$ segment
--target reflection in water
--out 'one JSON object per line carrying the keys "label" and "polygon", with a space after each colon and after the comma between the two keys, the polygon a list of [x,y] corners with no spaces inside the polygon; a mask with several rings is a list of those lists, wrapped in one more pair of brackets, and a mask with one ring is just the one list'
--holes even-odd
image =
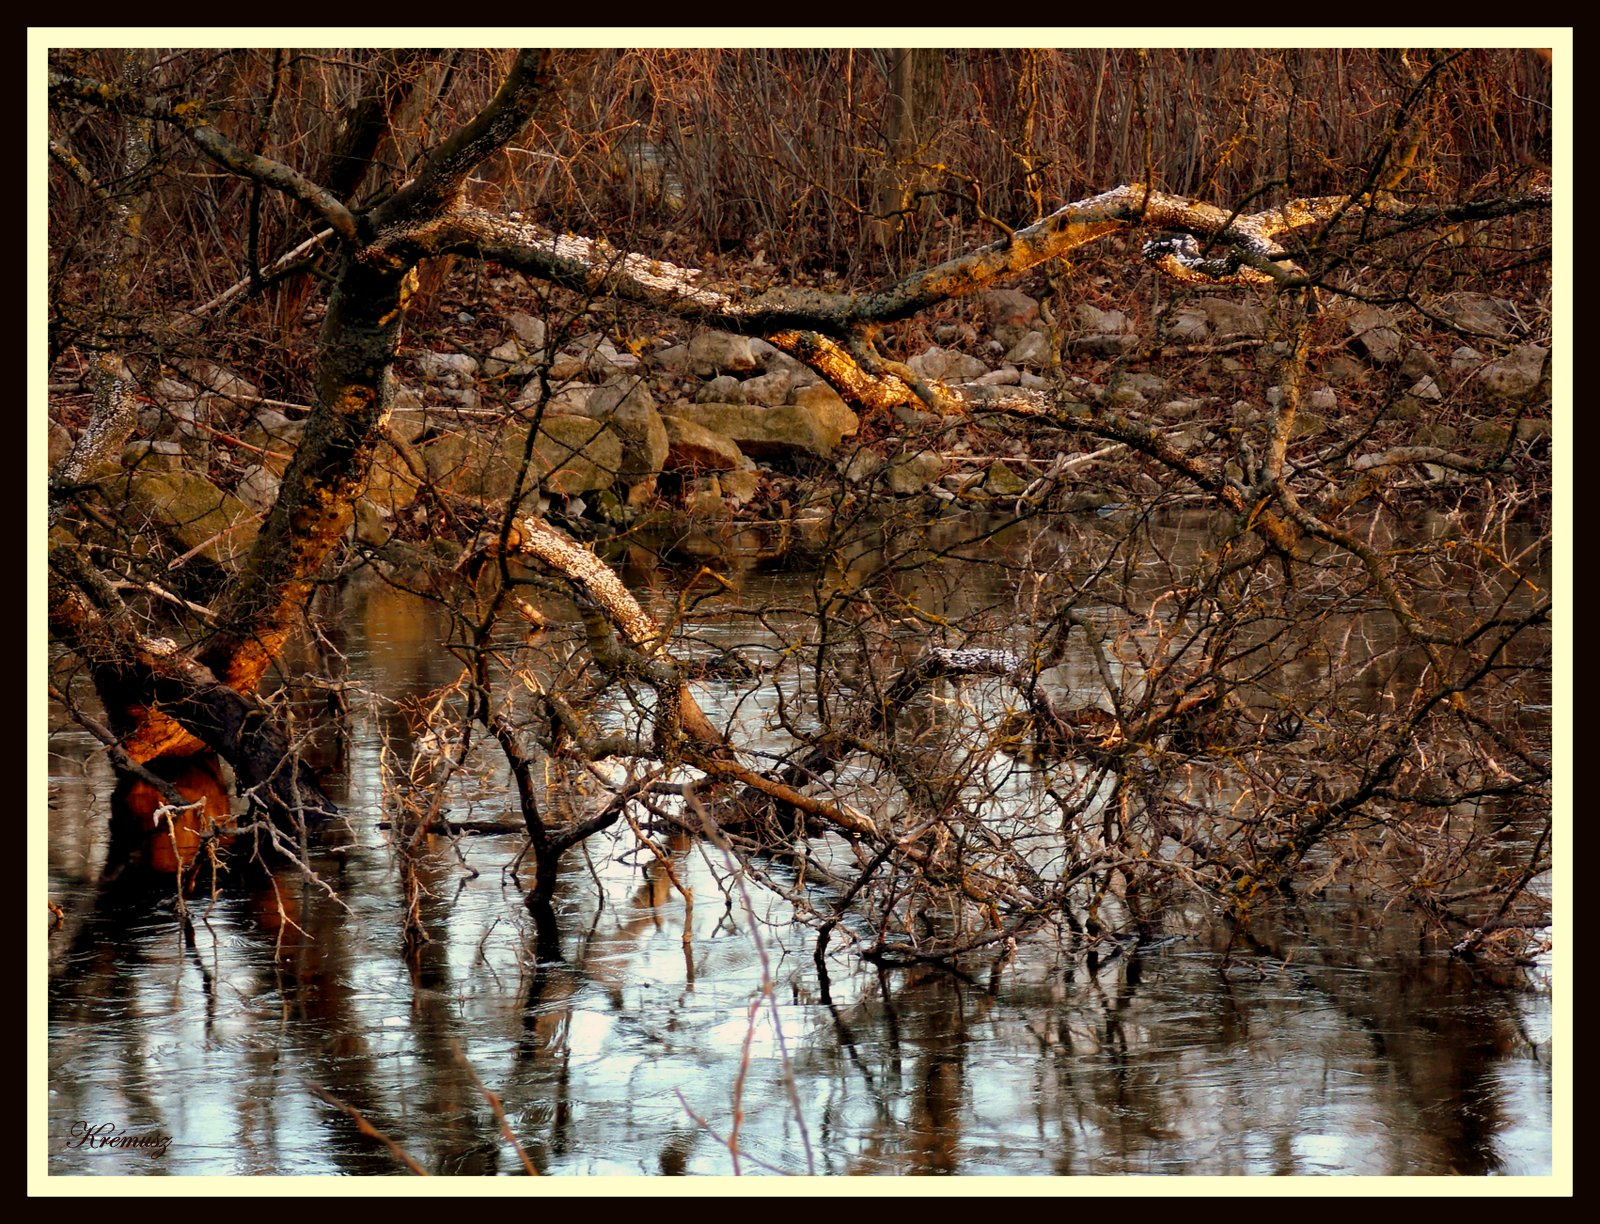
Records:
{"label": "reflection in water", "polygon": [[[696,899],[691,918],[672,879],[624,825],[568,857],[559,894],[560,960],[541,950],[518,883],[502,876],[520,838],[432,839],[417,860],[420,922],[429,938],[411,960],[401,947],[399,878],[379,823],[384,751],[408,751],[415,731],[403,705],[351,709],[339,751],[347,828],[327,837],[313,867],[339,897],[290,873],[239,879],[212,895],[205,880],[189,895],[187,928],[172,913],[174,859],[105,823],[114,784],[92,743],[65,727],[53,736],[50,896],[67,911],[50,944],[50,1168],[55,1174],[395,1174],[391,1142],[433,1174],[523,1173],[485,1089],[493,1092],[518,1143],[541,1174],[826,1174],[1547,1174],[1551,1171],[1549,1000],[1419,947],[1402,914],[1368,914],[1346,898],[1257,918],[1219,974],[1228,935],[1201,913],[1171,915],[1167,939],[1142,947],[1104,943],[1086,958],[1040,938],[972,978],[933,969],[878,973],[836,946],[824,994],[812,963],[813,933],[791,925],[786,901],[741,880],[739,865],[705,844],[672,845],[674,874]],[[350,677],[383,694],[423,696],[455,678],[454,665],[431,648],[441,630],[418,605],[377,588],[342,595]],[[172,1137],[164,1154],[69,1145],[82,1122]],[[503,815],[512,808],[503,779],[451,797],[460,815]],[[188,775],[174,781],[220,818],[221,784]],[[130,791],[118,804],[137,813],[150,799]],[[759,693],[739,713],[760,724]]]}

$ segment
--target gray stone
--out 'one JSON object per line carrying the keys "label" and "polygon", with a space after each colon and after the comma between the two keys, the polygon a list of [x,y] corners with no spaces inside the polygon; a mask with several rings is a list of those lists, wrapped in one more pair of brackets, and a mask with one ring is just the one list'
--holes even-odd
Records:
{"label": "gray stone", "polygon": [[541,350],[546,342],[546,327],[543,320],[523,312],[512,312],[507,318],[507,322],[525,350],[530,352]]}
{"label": "gray stone", "polygon": [[1356,348],[1376,365],[1390,365],[1402,359],[1402,336],[1392,325],[1393,320],[1386,312],[1372,307],[1363,307],[1351,313],[1346,322]]}
{"label": "gray stone", "polygon": [[1203,341],[1209,333],[1209,326],[1205,312],[1201,309],[1193,307],[1185,307],[1177,312],[1170,324],[1169,334],[1173,340],[1192,343]]}
{"label": "gray stone", "polygon": [[1074,354],[1101,357],[1117,357],[1137,344],[1137,337],[1129,333],[1104,333],[1077,337],[1069,340],[1066,347]]}
{"label": "gray stone", "polygon": [[873,480],[886,466],[886,460],[880,455],[869,449],[863,447],[850,454],[840,467],[840,473],[846,481],[855,484],[864,484]]}
{"label": "gray stone", "polygon": [[[524,482],[524,501],[541,489],[548,494],[570,495],[608,488],[618,480],[622,465],[622,442],[605,424],[587,416],[545,414],[535,445],[529,479]],[[487,501],[504,500],[510,496],[527,442],[529,425],[511,423],[494,435],[460,432],[436,439],[420,447],[430,478],[447,492]]]}
{"label": "gray stone", "polygon": [[1517,324],[1517,315],[1513,306],[1504,300],[1473,292],[1461,292],[1438,296],[1428,303],[1430,311],[1460,328],[1500,339],[1511,337]]}
{"label": "gray stone", "polygon": [[992,371],[974,380],[975,385],[987,386],[1018,385],[1022,376],[1020,371],[1013,366],[1008,365]]}
{"label": "gray stone", "polygon": [[1435,379],[1425,375],[1417,380],[1410,388],[1408,394],[1422,401],[1438,402],[1443,400],[1443,393]]}
{"label": "gray stone", "polygon": [[1400,368],[1401,375],[1415,379],[1426,377],[1436,377],[1440,371],[1438,363],[1431,353],[1419,345],[1413,345],[1402,362]]}
{"label": "gray stone", "polygon": [[694,395],[695,402],[743,403],[748,402],[743,386],[739,380],[730,375],[718,375],[705,383]]}
{"label": "gray stone", "polygon": [[422,351],[415,358],[417,369],[424,379],[449,387],[463,388],[478,372],[478,361],[468,354],[448,352]]}
{"label": "gray stone", "polygon": [[525,377],[533,372],[543,357],[543,350],[530,350],[517,338],[513,337],[492,349],[482,365],[485,376],[492,378],[512,378]]}
{"label": "gray stone", "polygon": [[1029,482],[1017,475],[1002,461],[997,459],[990,466],[985,474],[984,487],[991,495],[1008,498],[1020,496],[1028,488]]}
{"label": "gray stone", "polygon": [[740,386],[740,395],[726,402],[741,402],[772,405],[782,404],[786,401],[795,383],[793,372],[781,369],[774,369],[770,372],[745,380]]}
{"label": "gray stone", "polygon": [[946,462],[941,456],[927,452],[903,453],[890,460],[885,474],[890,490],[899,496],[911,496],[922,492],[945,474]]}
{"label": "gray stone", "polygon": [[155,472],[140,468],[127,482],[126,502],[131,513],[150,523],[171,546],[184,553],[198,550],[195,555],[213,564],[230,568],[236,566],[250,550],[258,530],[254,512],[245,502],[192,471]]}
{"label": "gray stone", "polygon": [[47,441],[47,457],[49,468],[53,468],[70,454],[74,443],[73,436],[67,428],[58,422],[52,421],[49,427]]}
{"label": "gray stone", "polygon": [[1054,357],[1049,337],[1042,331],[1035,330],[1024,333],[1005,355],[1005,361],[1018,366],[1046,367],[1052,364]]}
{"label": "gray stone", "polygon": [[255,511],[262,512],[269,510],[276,500],[281,486],[280,476],[268,468],[260,465],[249,468],[235,486],[235,494]]}
{"label": "gray stone", "polygon": [[120,460],[122,467],[129,469],[140,469],[154,471],[180,471],[186,466],[183,450],[179,443],[170,441],[136,440],[124,447]]}
{"label": "gray stone", "polygon": [[254,384],[226,367],[206,359],[196,359],[177,363],[177,368],[196,384],[214,393],[230,399],[251,399],[259,396],[259,390]]}
{"label": "gray stone", "polygon": [[623,441],[623,452],[620,472],[624,483],[630,486],[652,480],[662,469],[668,454],[668,434],[644,379],[623,377],[596,389],[584,410],[584,414],[607,423]]}
{"label": "gray stone", "polygon": [[1332,384],[1343,384],[1358,380],[1365,376],[1365,369],[1359,361],[1345,354],[1341,353],[1332,355],[1320,364],[1320,374]]}
{"label": "gray stone", "polygon": [[1538,345],[1524,345],[1512,350],[1507,356],[1483,367],[1478,376],[1478,383],[1489,395],[1514,400],[1528,398],[1538,393],[1545,380],[1548,349]]}
{"label": "gray stone", "polygon": [[758,367],[747,337],[723,332],[701,332],[689,341],[689,356],[692,367],[697,374],[705,378],[720,373],[746,373],[755,371]]}
{"label": "gray stone", "polygon": [[1104,335],[1131,332],[1132,327],[1125,313],[1119,310],[1102,310],[1088,303],[1080,303],[1076,306],[1075,313],[1080,331],[1087,334]]}
{"label": "gray stone", "polygon": [[149,385],[151,398],[164,403],[184,402],[196,399],[200,393],[198,387],[190,383],[163,376],[156,379]]}
{"label": "gray stone", "polygon": [[958,352],[931,346],[923,352],[911,358],[906,364],[922,378],[951,382],[960,382],[975,378],[987,372],[987,366],[977,358]]}
{"label": "gray stone", "polygon": [[1004,349],[1012,346],[1037,323],[1039,316],[1039,302],[1018,290],[1003,288],[991,290],[983,295],[984,313],[991,333]]}
{"label": "gray stone", "polygon": [[669,373],[680,376],[685,376],[693,372],[694,367],[688,345],[674,345],[655,351],[649,359],[653,364]]}
{"label": "gray stone", "polygon": [[1204,300],[1202,308],[1212,331],[1217,338],[1240,337],[1263,337],[1266,332],[1266,312],[1257,304],[1233,301],[1218,297],[1209,297]]}

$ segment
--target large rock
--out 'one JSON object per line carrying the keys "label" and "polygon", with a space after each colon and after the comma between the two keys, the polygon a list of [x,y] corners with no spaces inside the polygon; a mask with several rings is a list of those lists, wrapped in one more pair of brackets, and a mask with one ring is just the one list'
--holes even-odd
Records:
{"label": "large rock", "polygon": [[975,379],[987,372],[988,368],[980,359],[955,351],[932,346],[908,361],[906,365],[923,378],[955,383]]}
{"label": "large rock", "polygon": [[1525,345],[1511,351],[1507,356],[1483,367],[1478,374],[1479,385],[1490,395],[1511,400],[1530,398],[1540,391],[1546,377],[1548,350],[1541,345]]}
{"label": "large rock", "polygon": [[1403,359],[1405,348],[1401,334],[1395,328],[1390,314],[1376,308],[1363,307],[1349,314],[1347,325],[1355,347],[1376,365],[1391,365]]}
{"label": "large rock", "polygon": [[747,337],[721,332],[702,332],[689,341],[688,354],[694,371],[702,377],[725,373],[735,374],[753,372],[759,367]]}
{"label": "large rock", "polygon": [[[547,414],[543,419],[531,459],[530,478],[524,485],[524,500],[530,498],[538,485],[546,493],[569,495],[609,489],[617,482],[622,466],[622,443],[616,434],[602,422],[586,416]],[[487,501],[509,499],[527,443],[529,424],[509,424],[492,435],[463,432],[441,437],[420,447],[429,477],[447,492]]]}
{"label": "large rock", "polygon": [[1039,302],[1026,294],[1014,289],[995,289],[984,294],[983,300],[985,316],[991,333],[1003,347],[1012,347],[1039,321]]}
{"label": "large rock", "polygon": [[1260,305],[1233,301],[1218,297],[1207,297],[1202,306],[1208,323],[1214,335],[1219,338],[1234,337],[1260,337],[1266,334],[1266,313]]}
{"label": "large rock", "polygon": [[662,416],[669,443],[666,467],[675,470],[704,471],[727,471],[753,464],[732,439],[691,420],[668,413]]}
{"label": "large rock", "polygon": [[1502,339],[1512,336],[1519,321],[1515,309],[1509,302],[1480,293],[1462,292],[1437,296],[1428,302],[1430,312],[1465,330]]}
{"label": "large rock", "polygon": [[768,407],[753,405],[679,403],[671,409],[671,414],[733,440],[742,452],[753,458],[791,458],[799,456],[829,457],[844,436],[855,434],[859,421],[831,389],[820,385],[797,390],[795,404]]}
{"label": "large rock", "polygon": [[583,409],[582,414],[607,424],[622,441],[622,459],[619,471],[623,482],[631,488],[643,484],[653,488],[653,482],[667,461],[669,442],[668,435],[649,389],[642,378],[624,376],[597,388]]}
{"label": "large rock", "polygon": [[148,522],[167,543],[181,553],[194,552],[196,559],[225,568],[236,567],[254,542],[258,528],[253,509],[236,496],[220,489],[200,474],[188,471],[152,471],[142,468],[129,475],[126,488],[126,504],[134,521]]}

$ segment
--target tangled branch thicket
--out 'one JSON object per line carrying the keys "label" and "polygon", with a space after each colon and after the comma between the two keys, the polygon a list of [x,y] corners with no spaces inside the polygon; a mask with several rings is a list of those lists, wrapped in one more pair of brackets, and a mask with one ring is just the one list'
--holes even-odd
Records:
{"label": "tangled branch thicket", "polygon": [[[94,681],[130,770],[204,742],[279,812],[318,806],[297,761],[308,707],[284,640],[321,586],[364,566],[446,609],[461,678],[414,716],[384,812],[407,873],[463,775],[505,771],[533,862],[529,904],[549,935],[563,854],[606,828],[714,838],[818,929],[817,954],[847,943],[881,965],[956,959],[1052,926],[1083,942],[1151,934],[1177,899],[1198,898],[1241,921],[1273,897],[1351,887],[1413,906],[1458,954],[1525,960],[1543,948],[1551,843],[1548,109],[1549,65],[1525,52],[1037,51],[1014,52],[616,51],[536,57],[483,51],[60,53],[53,58],[50,307],[54,423],[78,431],[52,479],[52,619],[62,700],[79,674]],[[708,522],[689,478],[635,479],[586,502],[544,486],[537,432],[565,390],[559,355],[582,337],[644,352],[692,323],[756,333],[809,362],[862,411],[859,432],[831,461],[770,465],[741,520]],[[488,351],[483,314],[534,314],[546,339],[521,400],[487,377],[428,418],[430,433],[493,438],[508,476],[500,499],[469,497],[386,428],[395,360]],[[216,551],[242,523],[196,513],[182,548],[134,514],[130,473],[89,466],[99,437],[174,438],[223,499],[241,491],[246,454],[293,463],[243,560]],[[1051,358],[1033,387],[926,374],[907,364],[933,334],[992,358],[998,306],[975,295],[1003,274],[1036,293]],[[410,485],[416,504],[376,539],[355,505],[381,479]],[[182,376],[208,383],[208,413],[151,409],[125,395]],[[262,410],[312,403],[294,454],[250,428]],[[678,587],[653,602],[628,581],[644,555]],[[274,705],[253,691],[274,666],[285,689]],[[223,367],[249,375],[249,395],[217,385]],[[1112,338],[1083,322],[1115,313]]]}

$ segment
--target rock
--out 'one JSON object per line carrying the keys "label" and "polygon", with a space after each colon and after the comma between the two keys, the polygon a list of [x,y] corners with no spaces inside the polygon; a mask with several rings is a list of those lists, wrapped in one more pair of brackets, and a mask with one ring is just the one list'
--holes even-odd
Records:
{"label": "rock", "polygon": [[748,373],[758,369],[748,338],[733,334],[713,331],[699,333],[690,340],[688,348],[691,365],[697,375],[707,377],[721,373]]}
{"label": "rock", "polygon": [[177,552],[186,553],[198,549],[196,557],[213,565],[231,569],[241,561],[254,543],[258,528],[254,512],[243,500],[221,489],[202,476],[191,471],[155,472],[141,469],[128,477],[126,498],[130,511],[150,524]]}
{"label": "rock", "polygon": [[1408,394],[1422,401],[1437,402],[1442,401],[1443,393],[1435,379],[1425,375],[1417,380],[1410,388]]}
{"label": "rock", "polygon": [[265,512],[275,503],[281,486],[280,476],[267,467],[258,465],[248,469],[235,486],[234,494],[255,511]]}
{"label": "rock", "polygon": [[177,402],[190,401],[198,398],[200,392],[198,387],[190,383],[163,376],[155,379],[149,385],[149,395],[156,401],[169,404]]}
{"label": "rock", "polygon": [[1164,419],[1176,422],[1188,420],[1205,408],[1206,400],[1189,398],[1170,400],[1160,404],[1158,410]]}
{"label": "rock", "polygon": [[1005,355],[1004,361],[1017,366],[1047,367],[1053,363],[1054,357],[1049,337],[1042,331],[1034,330],[1023,334]]}
{"label": "rock", "polygon": [[1137,344],[1137,337],[1129,333],[1104,333],[1082,336],[1070,339],[1065,346],[1072,354],[1099,357],[1115,358]]}
{"label": "rock", "polygon": [[1141,371],[1136,371],[1124,375],[1120,381],[1120,385],[1138,392],[1146,401],[1159,402],[1168,394],[1168,386],[1165,380],[1156,375]]}
{"label": "rock", "polygon": [[668,450],[665,465],[670,470],[733,470],[752,464],[732,439],[692,420],[666,412],[661,416],[668,440]]}
{"label": "rock", "polygon": [[1039,303],[1028,295],[1013,289],[1000,288],[989,291],[983,295],[984,313],[991,333],[1003,348],[1012,347],[1036,324],[1039,318]]}
{"label": "rock", "polygon": [[425,460],[407,443],[401,440],[397,444],[383,438],[377,445],[364,494],[365,499],[389,514],[396,514],[415,500],[420,485],[416,472],[426,470]]}
{"label": "rock", "polygon": [[74,443],[72,435],[61,423],[52,421],[49,427],[47,441],[47,457],[49,468],[52,469],[71,453]]}
{"label": "rock", "polygon": [[1086,302],[1080,302],[1075,308],[1079,331],[1085,334],[1106,335],[1131,332],[1132,328],[1125,313],[1119,310],[1102,310]]}
{"label": "rock", "polygon": [[1512,350],[1507,356],[1483,367],[1478,375],[1478,384],[1491,396],[1513,400],[1528,398],[1537,393],[1545,381],[1549,350],[1539,345],[1524,345]]}
{"label": "rock", "polygon": [[739,380],[730,375],[718,375],[705,383],[694,395],[694,402],[748,403],[746,394]]}
{"label": "rock", "polygon": [[723,499],[721,486],[716,476],[709,476],[693,481],[685,491],[685,508],[692,514],[718,514],[726,509]]}
{"label": "rock", "polygon": [[747,504],[759,493],[762,481],[761,472],[752,465],[747,468],[719,473],[722,496],[737,507]]}
{"label": "rock", "polygon": [[1012,472],[1004,462],[997,459],[989,466],[984,479],[984,487],[991,495],[1008,498],[1020,496],[1028,488],[1029,482]]}
{"label": "rock", "polygon": [[251,445],[261,448],[261,452],[252,452],[260,463],[281,475],[304,436],[306,420],[292,421],[274,409],[264,409],[256,415],[255,420],[240,433],[241,440]]}
{"label": "rock", "polygon": [[1169,334],[1172,339],[1182,342],[1194,343],[1203,341],[1207,336],[1210,328],[1204,310],[1194,307],[1185,307],[1176,313],[1170,324]]}
{"label": "rock", "polygon": [[1327,358],[1319,367],[1321,375],[1332,384],[1344,384],[1359,380],[1365,376],[1366,371],[1359,361],[1343,353],[1339,353]]}
{"label": "rock", "polygon": [[946,382],[961,382],[976,378],[987,372],[988,367],[977,358],[951,350],[932,346],[907,361],[907,366],[924,379],[934,379]]}
{"label": "rock", "polygon": [[869,449],[863,447],[850,454],[840,467],[840,473],[846,481],[855,484],[866,484],[873,480],[885,467],[887,461],[880,455]]}
{"label": "rock", "polygon": [[186,464],[181,444],[171,441],[136,440],[125,446],[121,454],[120,463],[123,468],[153,471],[182,471]]}
{"label": "rock", "polygon": [[1291,432],[1292,437],[1297,438],[1314,436],[1327,430],[1327,422],[1319,413],[1302,410],[1296,413]]}
{"label": "rock", "polygon": [[189,379],[201,387],[229,399],[251,399],[259,397],[259,389],[252,383],[228,368],[206,359],[196,359],[176,363],[176,367]]}
{"label": "rock", "polygon": [[963,345],[968,346],[975,346],[979,339],[976,329],[970,324],[963,321],[949,321],[936,324],[933,329],[933,335],[936,342],[942,346],[951,347]]}
{"label": "rock", "polygon": [[1415,379],[1438,376],[1440,370],[1438,363],[1431,353],[1419,345],[1413,345],[1402,362],[1400,368],[1401,375]]}
{"label": "rock", "polygon": [[1401,359],[1402,337],[1392,325],[1392,320],[1386,312],[1372,307],[1363,307],[1349,314],[1346,324],[1356,349],[1365,355],[1370,362],[1379,365],[1390,365]]}
{"label": "rock", "polygon": [[[603,423],[588,416],[547,414],[543,417],[523,495],[525,503],[541,489],[548,494],[570,495],[607,489],[617,482],[623,464],[621,438]],[[429,477],[445,491],[486,501],[509,499],[527,442],[528,424],[508,424],[494,435],[461,432],[436,439],[420,447]]]}
{"label": "rock", "polygon": [[1306,398],[1306,406],[1316,412],[1329,413],[1336,411],[1338,406],[1338,400],[1336,392],[1331,387],[1320,387],[1312,390]]}
{"label": "rock", "polygon": [[974,384],[985,386],[1017,385],[1022,377],[1021,372],[1013,366],[1008,365],[998,369],[994,370],[974,380]]}
{"label": "rock", "polygon": [[477,374],[479,369],[478,362],[470,354],[447,352],[423,351],[416,356],[416,366],[423,378],[446,387],[459,388],[465,387]]}
{"label": "rock", "polygon": [[650,391],[641,377],[622,377],[597,389],[584,409],[584,414],[606,423],[622,439],[623,451],[620,471],[623,482],[631,488],[643,482],[652,482],[668,458],[668,436]]}
{"label": "rock", "polygon": [[845,403],[833,387],[822,381],[794,389],[792,399],[794,405],[813,414],[824,437],[829,439],[829,450],[835,448],[844,437],[854,436],[859,428],[859,418]]}
{"label": "rock", "polygon": [[1482,354],[1472,347],[1464,345],[1452,351],[1450,358],[1450,368],[1457,373],[1477,368],[1485,361]]}
{"label": "rock", "polygon": [[946,466],[945,460],[939,456],[925,451],[907,454],[903,453],[890,460],[886,472],[887,483],[893,493],[903,496],[909,496],[924,492],[944,475]]}
{"label": "rock", "polygon": [[1259,305],[1228,300],[1220,297],[1209,297],[1204,300],[1202,307],[1211,330],[1218,339],[1233,337],[1263,337],[1266,333],[1266,312]]}
{"label": "rock", "polygon": [[1458,431],[1452,426],[1446,424],[1425,422],[1418,425],[1411,435],[1410,444],[1417,446],[1428,446],[1446,449],[1456,446],[1459,438]]}
{"label": "rock", "polygon": [[774,368],[771,372],[753,377],[740,384],[740,393],[738,397],[725,401],[773,405],[785,403],[795,384],[795,377],[792,371]]}
{"label": "rock", "polygon": [[1518,322],[1517,312],[1510,303],[1481,293],[1461,292],[1437,296],[1429,301],[1427,309],[1457,327],[1499,339],[1507,339],[1514,335]]}
{"label": "rock", "polygon": [[687,345],[673,345],[656,351],[649,359],[653,364],[667,372],[680,377],[693,373],[694,365]]}
{"label": "rock", "polygon": [[858,420],[829,387],[801,388],[795,404],[770,407],[726,404],[678,404],[669,411],[674,415],[732,439],[745,454],[753,458],[790,458],[803,455],[828,458],[844,436],[852,435],[858,427]]}
{"label": "rock", "polygon": [[483,364],[483,373],[490,378],[514,378],[525,377],[534,372],[543,357],[542,349],[528,349],[518,338],[512,338],[495,347],[486,358]]}
{"label": "rock", "polygon": [[[544,412],[560,415],[588,415],[589,406],[600,388],[590,383],[568,382],[559,386],[553,386],[548,399],[543,406]],[[527,383],[519,395],[513,402],[512,407],[520,410],[523,416],[530,417],[536,414],[540,406],[540,397],[544,394],[543,384],[536,378]]]}
{"label": "rock", "polygon": [[522,312],[512,312],[507,318],[508,324],[526,351],[532,352],[543,349],[546,342],[546,327],[543,320]]}

